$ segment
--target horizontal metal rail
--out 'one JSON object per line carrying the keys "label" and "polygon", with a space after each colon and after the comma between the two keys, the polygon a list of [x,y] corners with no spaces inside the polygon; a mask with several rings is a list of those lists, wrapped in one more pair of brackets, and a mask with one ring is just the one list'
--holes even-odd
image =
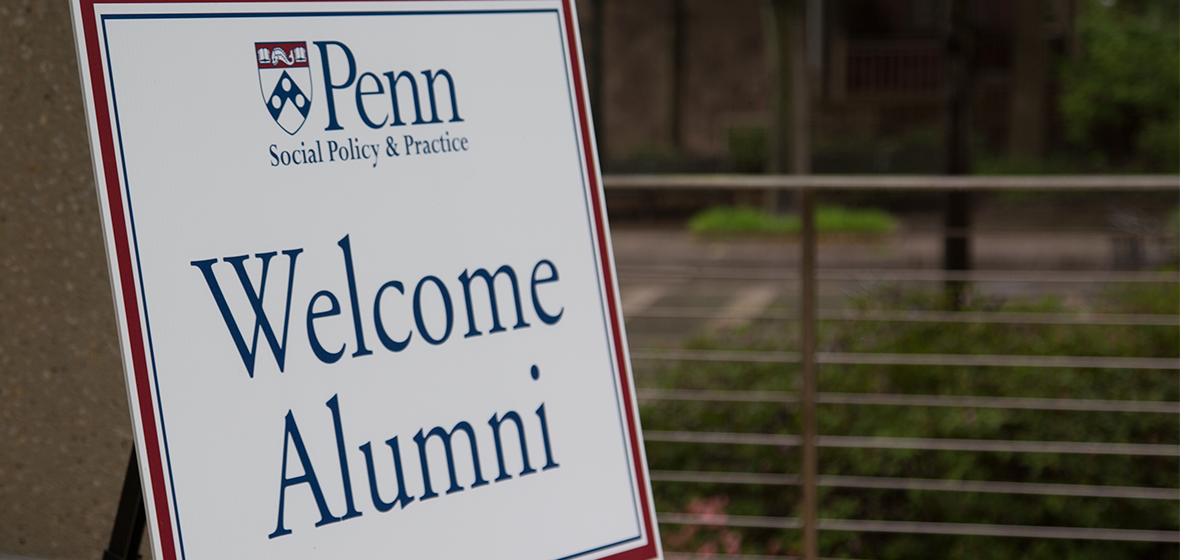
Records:
{"label": "horizontal metal rail", "polygon": [[[1180,326],[1180,315],[1148,314],[1016,312],[956,312],[901,310],[818,310],[817,317],[822,320],[903,322],[924,322],[994,324],[1087,325],[1144,326]],[[637,312],[626,313],[626,319],[639,318],[724,319],[729,318],[760,320],[799,320],[797,312],[767,312],[760,308],[729,307],[725,308],[652,306]]]}
{"label": "horizontal metal rail", "polygon": [[645,442],[701,443],[714,444],[737,444],[791,447],[801,445],[802,437],[797,435],[783,434],[737,433],[713,432],[668,431],[650,430],[644,429],[643,433]]}
{"label": "horizontal metal rail", "polygon": [[[1180,175],[1144,176],[898,176],[764,175],[611,175],[603,178],[607,190],[736,190],[813,189],[822,191],[879,190],[922,192],[1012,190],[1046,191],[1173,192],[1180,190]],[[1079,283],[1180,283],[1180,274],[1169,272],[857,269],[798,270],[795,263],[783,258],[769,267],[651,266],[649,262],[620,263],[620,279],[677,282],[692,280],[798,282],[805,276],[827,282],[872,282]],[[1003,493],[1116,498],[1177,500],[1179,489],[1085,486],[1081,485],[830,476],[802,480],[800,476],[750,473],[705,473],[653,471],[652,480],[746,484],[780,484],[875,489]],[[810,530],[839,531],[1180,543],[1180,532],[1095,528],[866,520],[815,519],[813,510],[808,510]],[[1180,457],[1180,445],[842,436],[819,436],[807,444],[829,448],[944,450],[948,451],[1086,454]],[[1180,358],[851,353],[829,352],[814,355],[818,364],[842,364],[992,367],[1053,367],[1180,371]],[[921,395],[822,393],[815,399],[822,404],[983,407],[1011,409],[1178,413],[1180,403],[1156,402]],[[967,313],[833,310],[819,314],[820,320],[1143,326],[1180,326],[1179,316],[1001,313]],[[636,360],[730,361],[781,364],[800,363],[799,353],[710,350],[640,350],[631,353]],[[644,432],[647,441],[785,446],[801,446],[803,437],[789,434],[652,431]],[[628,314],[628,318],[775,319],[798,320],[794,310],[713,310],[656,307]],[[661,524],[801,529],[802,519],[789,518],[659,513]],[[780,392],[682,391],[643,390],[641,399],[795,403],[800,395]],[[945,237],[1025,234],[1003,230],[933,228],[929,231],[899,230],[895,236],[935,235]],[[1110,230],[1088,234],[1097,237],[1135,237],[1132,233]],[[669,553],[669,557],[696,560],[700,555]],[[1149,239],[1175,238],[1175,232],[1163,232]],[[738,560],[764,558],[734,555],[723,558]],[[804,244],[814,249],[813,238]]]}
{"label": "horizontal metal rail", "polygon": [[[822,281],[907,281],[940,282],[948,280],[974,282],[1065,283],[1180,283],[1180,273],[1147,271],[1102,271],[1082,270],[1076,271],[978,270],[952,271],[928,269],[817,269],[816,278]],[[790,268],[768,267],[764,268],[653,266],[619,265],[618,272],[621,280],[645,279],[650,280],[798,280],[800,276],[798,270]]]}
{"label": "horizontal metal rail", "polygon": [[[1032,453],[1060,453],[1180,457],[1180,445],[1119,443],[987,440],[940,438],[917,438],[850,436],[829,436],[818,436],[816,446],[834,448],[929,450],[952,451]],[[740,444],[791,447],[801,445],[802,436],[787,434],[771,434],[644,430],[644,440],[650,442],[697,443],[712,444]]]}
{"label": "horizontal metal rail", "polygon": [[[817,363],[827,365],[912,365],[937,366],[1024,367],[1089,368],[1151,370],[1180,370],[1180,358],[1106,357],[1072,356],[1030,356],[951,354],[917,354],[818,352],[816,356]],[[631,358],[637,360],[737,362],[758,363],[799,363],[801,359],[798,352],[764,351],[649,349],[631,351]]]}
{"label": "horizontal metal rail", "polygon": [[[1180,543],[1180,532],[1143,530],[1088,528],[1006,525],[930,522],[818,519],[818,529],[826,531],[871,532],[1037,538],[1153,542]],[[795,518],[745,516],[717,514],[694,514],[661,512],[657,514],[660,524],[670,524],[783,529],[798,529],[802,527],[802,520]]]}
{"label": "horizontal metal rail", "polygon": [[[958,396],[950,395],[920,395],[865,393],[822,393],[817,393],[817,403],[824,404],[947,407],[1106,412],[1155,413],[1180,414],[1180,402],[1160,401],[1134,401],[1039,398]],[[688,390],[638,389],[637,394],[641,401],[663,400],[688,401],[761,403],[765,402],[791,404],[799,402],[799,395],[795,393],[774,391]]]}
{"label": "horizontal metal rail", "polygon": [[[749,391],[727,390],[688,390],[637,388],[636,392],[640,401],[662,400],[733,402],[756,403],[796,403],[799,399],[798,394],[778,391]],[[819,397],[823,393],[817,393],[817,401]]]}
{"label": "horizontal metal rail", "polygon": [[981,451],[1040,453],[1064,453],[1156,456],[1180,457],[1180,445],[1117,443],[1062,442],[1012,441],[973,440],[957,439],[844,436],[821,436],[818,445],[825,447],[851,447],[855,448],[896,449],[903,448],[929,450]]}
{"label": "horizontal metal rail", "polygon": [[948,191],[957,190],[1116,191],[1164,191],[1180,189],[1180,175],[1116,175],[1030,176],[1014,175],[994,176],[888,175],[750,175],[728,174],[666,174],[662,175],[604,175],[603,182],[605,189],[681,190],[801,189],[840,190]]}
{"label": "horizontal metal rail", "polygon": [[954,228],[926,225],[900,226],[890,234],[898,236],[917,235],[958,236],[1009,236],[1025,238],[1031,236],[1042,238],[1051,237],[1073,238],[1084,237],[1157,239],[1173,239],[1180,238],[1180,231],[1172,231],[1168,228],[1160,228],[1152,232],[1134,233],[1111,226],[1087,227],[1043,227],[977,226],[962,228]]}
{"label": "horizontal metal rail", "polygon": [[[1083,497],[1171,500],[1180,500],[1180,489],[1034,483],[877,477],[822,475],[817,478],[817,485],[827,487],[899,490],[911,490],[1017,494]],[[652,482],[676,482],[726,484],[795,486],[801,484],[801,476],[792,474],[674,471],[651,471],[650,475]]]}

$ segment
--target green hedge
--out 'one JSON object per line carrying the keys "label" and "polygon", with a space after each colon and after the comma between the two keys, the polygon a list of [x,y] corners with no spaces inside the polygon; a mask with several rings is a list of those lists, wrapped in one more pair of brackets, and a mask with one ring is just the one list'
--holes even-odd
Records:
{"label": "green hedge", "polygon": [[[1176,501],[820,487],[820,518],[973,523],[1177,531],[1180,524],[1180,507]],[[837,435],[1054,441],[1178,444],[1180,436],[1176,414],[1014,410],[981,408],[819,405],[817,418],[821,435]],[[820,324],[820,351],[920,353],[1180,357],[1180,328],[1167,326],[1025,325],[831,321]],[[1173,457],[820,448],[820,474],[836,475],[1177,488],[1180,484],[1180,461]],[[822,366],[819,375],[819,391],[844,392],[1169,401],[1180,401],[1180,380],[1175,371],[1093,369],[879,366]],[[1180,548],[1174,544],[898,534],[821,532],[821,556],[876,559],[945,558],[1045,559],[1176,558]],[[641,406],[644,429],[800,434],[797,411],[785,405],[712,402],[652,401]],[[658,511],[799,517],[799,487],[655,482],[654,487]],[[797,391],[797,365],[684,363],[663,365],[639,362],[639,387]],[[777,473],[799,473],[800,450],[796,448],[649,442],[647,448],[650,469]],[[800,531],[663,525],[663,539],[669,551],[800,555]],[[757,323],[749,326],[699,337],[687,346],[698,349],[796,350],[797,331],[791,324]],[[1089,311],[1175,314],[1180,307],[1175,285],[1139,286],[1114,288]],[[856,300],[860,309],[940,309],[943,294],[889,289]],[[965,310],[1064,312],[1079,311],[1051,298],[1036,302],[1002,302],[975,297]]]}
{"label": "green hedge", "polygon": [[[751,207],[716,207],[698,213],[690,220],[689,227],[692,232],[699,234],[794,234],[800,231],[802,225],[798,216],[769,214]],[[851,209],[830,205],[820,205],[815,209],[816,231],[824,233],[885,234],[896,230],[897,220],[886,211],[875,209]]]}

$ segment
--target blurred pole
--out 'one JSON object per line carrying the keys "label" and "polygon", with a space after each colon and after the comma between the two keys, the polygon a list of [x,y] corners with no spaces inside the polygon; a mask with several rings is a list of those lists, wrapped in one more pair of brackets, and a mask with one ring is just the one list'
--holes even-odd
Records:
{"label": "blurred pole", "polygon": [[823,45],[824,37],[824,0],[806,0],[805,14],[806,18],[805,31],[806,42],[805,55],[809,76],[814,82],[809,79],[809,83],[822,84],[823,80],[823,57],[824,49]]}
{"label": "blurred pole", "polygon": [[802,257],[802,368],[803,383],[801,398],[803,449],[802,482],[803,496],[803,556],[805,560],[816,560],[818,556],[818,533],[817,529],[818,507],[817,480],[818,471],[816,406],[817,370],[815,358],[816,342],[816,248],[817,244],[814,215],[815,189],[805,188],[800,191],[800,211],[802,219],[803,252]]}
{"label": "blurred pole", "polygon": [[587,79],[596,145],[600,161],[604,158],[603,150],[604,144],[604,139],[603,135],[605,119],[604,106],[604,76],[603,72],[604,42],[604,5],[606,0],[587,0],[589,4],[589,21],[587,27],[588,41],[583,42],[584,54],[586,61]]}
{"label": "blurred pole", "polygon": [[[945,60],[946,92],[944,123],[946,159],[946,174],[951,175],[969,174],[971,170],[971,90],[974,42],[971,30],[971,0],[947,0],[948,18],[945,42],[946,56]],[[945,215],[944,251],[944,270],[953,271],[971,269],[969,228],[970,224],[970,193],[965,191],[953,191],[948,194]],[[956,310],[961,302],[966,283],[960,280],[946,280],[945,285],[949,307]]]}
{"label": "blurred pole", "polygon": [[970,174],[971,162],[971,83],[974,49],[970,17],[971,0],[946,0],[948,5],[948,20],[945,41],[945,58],[946,92],[945,117],[946,173],[952,175]]}
{"label": "blurred pole", "polygon": [[790,150],[790,174],[807,174],[811,173],[810,162],[810,92],[806,59],[806,25],[805,2],[801,0],[791,0],[789,44],[790,49],[791,99],[791,111],[793,126],[789,128],[791,133]]}
{"label": "blurred pole", "polygon": [[[810,174],[810,95],[805,48],[806,5],[817,3],[806,0],[771,0],[774,82],[774,123],[771,139],[770,173]],[[814,189],[802,189],[797,192],[797,206],[802,220],[802,303],[802,391],[800,408],[803,437],[802,478],[803,504],[803,559],[810,560],[818,559],[818,540],[817,523],[818,513],[816,428],[815,407],[816,379],[815,348],[816,344],[815,277],[816,238],[814,219]],[[786,201],[786,191],[772,190],[767,192],[766,210],[771,213],[778,213]]]}
{"label": "blurred pole", "polygon": [[670,98],[669,103],[670,107],[671,141],[674,148],[681,151],[684,146],[682,115],[682,87],[684,71],[684,61],[686,46],[686,12],[683,0],[672,0],[672,47],[671,74],[669,92]]}
{"label": "blurred pole", "polygon": [[[770,54],[773,71],[773,106],[774,118],[770,142],[769,172],[773,174],[806,174],[810,172],[810,99],[807,76],[805,45],[805,0],[770,0],[770,41],[773,45]],[[767,212],[778,213],[787,202],[785,191],[769,190],[765,204]]]}
{"label": "blurred pole", "polygon": [[1046,30],[1048,8],[1046,0],[1022,0],[1013,4],[1013,59],[1009,130],[1009,155],[1019,158],[1034,159],[1042,157],[1045,151],[1048,121],[1047,108],[1049,46]]}

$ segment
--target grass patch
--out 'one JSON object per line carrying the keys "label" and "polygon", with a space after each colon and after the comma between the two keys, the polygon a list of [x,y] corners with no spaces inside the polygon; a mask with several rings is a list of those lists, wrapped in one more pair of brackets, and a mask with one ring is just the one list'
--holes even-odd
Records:
{"label": "grass patch", "polygon": [[1177,207],[1170,212],[1166,220],[1166,228],[1169,234],[1174,234],[1180,231],[1180,207]]}
{"label": "grass patch", "polygon": [[[752,207],[715,207],[696,214],[689,222],[690,231],[697,234],[761,234],[780,235],[797,234],[801,229],[801,220],[798,216],[768,214]],[[816,228],[819,233],[885,234],[893,232],[897,226],[897,221],[890,213],[877,209],[852,209],[831,205],[821,205],[816,208]]]}

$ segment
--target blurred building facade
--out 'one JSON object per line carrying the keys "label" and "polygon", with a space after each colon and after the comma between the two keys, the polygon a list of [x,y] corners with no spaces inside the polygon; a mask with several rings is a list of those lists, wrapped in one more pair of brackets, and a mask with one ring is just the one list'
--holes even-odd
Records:
{"label": "blurred building facade", "polygon": [[[795,59],[804,65],[810,117],[811,171],[820,172],[945,172],[944,137],[948,99],[954,95],[948,68],[956,55],[963,57],[971,143],[976,152],[1019,158],[1039,158],[1063,140],[1055,103],[1059,87],[1055,72],[1061,59],[1076,55],[1080,44],[1074,23],[1080,0],[789,0],[798,3],[802,50]],[[772,0],[583,0],[579,2],[592,85],[597,77],[601,83],[595,87],[599,140],[606,169],[618,171],[706,170],[755,172],[765,170],[769,130],[772,125],[777,65]],[[965,10],[956,30],[953,9]]]}

